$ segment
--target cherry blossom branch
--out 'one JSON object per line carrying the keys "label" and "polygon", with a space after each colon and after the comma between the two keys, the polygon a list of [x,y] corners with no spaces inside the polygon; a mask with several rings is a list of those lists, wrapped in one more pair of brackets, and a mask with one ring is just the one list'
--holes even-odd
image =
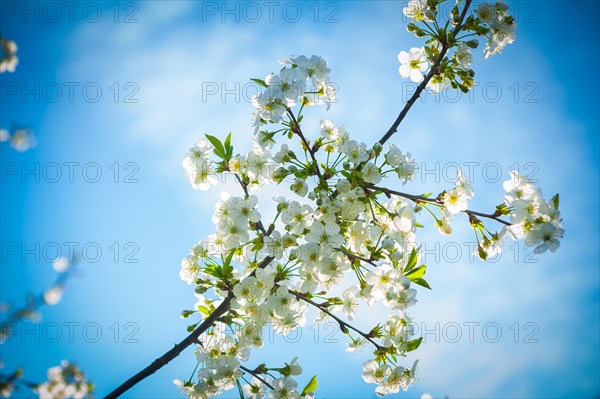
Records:
{"label": "cherry blossom branch", "polygon": [[[271,384],[269,384],[266,380],[262,378],[258,372],[255,371],[259,368],[256,368],[253,370],[246,367],[240,364],[240,369],[249,374],[250,374],[255,377],[264,384],[271,389],[274,389]],[[204,347],[203,343],[200,339],[196,339],[196,343],[201,346]]]}
{"label": "cherry blossom branch", "polygon": [[0,323],[0,344],[6,342],[10,337],[12,328],[12,325],[26,319],[32,319],[33,315],[39,314],[37,311],[48,303],[45,298],[44,294],[48,289],[56,288],[63,290],[69,280],[73,275],[76,268],[76,264],[75,260],[72,264],[68,265],[68,269],[59,273],[54,283],[47,288],[47,289],[36,296],[28,300],[26,305],[21,308],[14,311],[9,316],[4,322]]}
{"label": "cherry blossom branch", "polygon": [[349,329],[354,331],[359,334],[372,344],[379,350],[383,350],[384,348],[372,339],[370,335],[358,329],[335,315],[331,312],[324,306],[313,301],[303,294],[296,291],[290,290],[289,292],[293,295],[317,308],[331,317],[337,322],[338,322],[343,331]]}
{"label": "cherry blossom branch", "polygon": [[[155,360],[148,366],[126,381],[106,396],[105,399],[112,399],[117,398],[131,388],[163,367],[180,354],[186,348],[196,342],[198,338],[222,316],[226,314],[230,309],[230,303],[233,296],[231,291],[228,296],[224,298],[223,302],[189,335],[183,340],[177,344],[170,350]],[[254,270],[250,275],[252,277],[259,268],[264,268],[275,259],[272,257],[266,257]]]}
{"label": "cherry blossom branch", "polygon": [[4,374],[0,373],[0,385],[5,384],[10,384],[14,386],[21,385],[33,390],[41,384],[20,378],[18,372],[16,371],[10,374]]}
{"label": "cherry blossom branch", "polygon": [[153,374],[180,354],[186,348],[196,342],[199,336],[215,323],[217,319],[224,315],[230,308],[230,303],[232,296],[230,293],[223,301],[204,321],[201,325],[194,330],[191,334],[160,357],[156,359],[148,366],[123,383],[106,396],[105,399],[113,399],[118,397],[143,380]]}
{"label": "cherry blossom branch", "polygon": [[[394,190],[372,185],[365,186],[370,189],[380,191],[387,195],[395,195],[404,198],[408,199],[418,204],[423,202],[436,204],[438,205],[442,204],[436,199],[427,197],[420,195],[414,195]],[[493,220],[497,222],[507,226],[511,226],[511,223],[500,218],[501,214],[497,212],[492,214],[488,214],[466,209],[468,210],[462,211],[462,212],[470,216],[477,216]]]}
{"label": "cherry blossom branch", "polygon": [[290,108],[287,108],[286,111],[293,123],[293,126],[290,127],[292,131],[299,136],[307,150],[310,155],[312,161],[315,166],[314,167],[317,176],[321,179],[322,177],[318,163],[313,150],[311,149],[308,141],[304,135],[298,122]]}
{"label": "cherry blossom branch", "polygon": [[469,210],[462,211],[470,216],[479,216],[485,218],[491,219],[496,221],[507,226],[511,226],[512,224],[511,223],[504,220],[500,219],[496,213],[492,214],[487,214],[475,211]]}
{"label": "cherry blossom branch", "polygon": [[274,389],[272,385],[270,384],[256,372],[242,365],[240,365],[240,369],[250,374],[256,378],[264,384],[269,388],[273,390]]}
{"label": "cherry blossom branch", "polygon": [[348,251],[343,248],[340,247],[338,250],[347,256],[351,261],[354,260],[358,260],[369,264],[373,266],[377,266],[377,265],[372,259],[368,259],[360,256]]}
{"label": "cherry blossom branch", "polygon": [[[244,192],[246,198],[250,197],[249,196],[248,188],[248,184],[243,181],[237,173],[235,173],[235,176],[237,180],[241,186]],[[261,220],[259,220],[256,224],[257,228],[265,235],[267,236],[269,235],[263,224]]]}
{"label": "cherry blossom branch", "polygon": [[[433,76],[437,74],[440,65],[449,49],[447,40],[444,40],[440,53],[429,72],[417,88],[415,92],[407,102],[392,125],[383,137],[378,142],[382,145],[388,141],[397,131],[398,128],[410,109],[419,97]],[[463,26],[463,22],[472,1],[473,0],[467,0],[461,14],[459,22],[452,32],[454,38],[459,33]]]}

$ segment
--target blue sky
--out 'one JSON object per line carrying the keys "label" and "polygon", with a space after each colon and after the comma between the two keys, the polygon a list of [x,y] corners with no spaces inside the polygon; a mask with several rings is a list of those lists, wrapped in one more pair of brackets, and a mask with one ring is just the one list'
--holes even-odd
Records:
{"label": "blue sky", "polygon": [[[60,15],[43,3],[18,3],[4,2],[0,9],[1,34],[18,42],[20,62],[15,73],[0,75],[2,87],[1,127],[29,125],[36,133],[39,146],[23,154],[1,145],[1,242],[51,249],[54,242],[65,250],[72,241],[88,254],[80,276],[71,281],[60,305],[44,309],[42,322],[0,348],[7,370],[23,364],[28,379],[41,380],[47,368],[69,358],[79,363],[95,383],[100,397],[183,338],[187,322],[179,318],[180,311],[194,305],[193,291],[178,278],[179,262],[193,244],[212,232],[210,218],[220,191],[236,190],[227,184],[205,193],[191,190],[180,165],[187,148],[205,133],[223,136],[231,130],[239,152],[250,145],[252,76],[261,78],[280,67],[276,60],[293,54],[320,55],[329,61],[339,100],[328,113],[319,107],[306,114],[306,130],[315,132],[321,117],[331,119],[362,141],[373,142],[389,127],[413,87],[399,76],[396,54],[420,43],[405,30],[400,1],[276,3],[270,15],[266,3],[147,1],[138,3],[80,3],[70,19],[68,7],[59,4]],[[536,1],[509,3],[517,12],[518,40],[501,55],[484,61],[478,50],[474,67],[479,84],[470,96],[435,98],[430,95],[416,104],[392,142],[411,152],[423,170],[404,190],[417,193],[450,188],[455,163],[473,171],[474,209],[484,209],[502,201],[501,183],[515,165],[538,180],[546,197],[559,191],[566,233],[558,253],[538,256],[511,242],[496,263],[471,261],[466,244],[474,239],[457,219],[455,237],[440,237],[423,214],[428,279],[434,290],[420,293],[412,313],[418,326],[428,331],[423,346],[407,360],[420,359],[420,380],[412,390],[396,397],[414,397],[428,391],[436,397],[597,397],[600,393],[600,309],[598,172],[599,160],[598,1]],[[343,335],[329,326],[304,329],[298,342],[286,342],[280,337],[252,357],[250,363],[288,361],[298,354],[307,379],[317,373],[320,383],[319,396],[374,398],[374,387],[363,383],[360,374],[368,353],[346,354]],[[53,281],[52,269],[42,253],[40,259],[5,256],[0,271],[1,299],[21,304],[27,292],[39,292]],[[189,376],[195,364],[192,351],[188,351],[127,394],[133,398],[179,397],[171,381]],[[357,321],[365,326],[386,313],[377,307]],[[8,165],[40,172],[17,177],[6,172]],[[58,324],[63,335],[54,343],[44,334]],[[63,176],[53,183],[50,173],[57,163]],[[72,341],[65,323],[76,323]],[[39,92],[39,102],[22,88]],[[74,176],[69,182],[67,165],[73,165]]]}

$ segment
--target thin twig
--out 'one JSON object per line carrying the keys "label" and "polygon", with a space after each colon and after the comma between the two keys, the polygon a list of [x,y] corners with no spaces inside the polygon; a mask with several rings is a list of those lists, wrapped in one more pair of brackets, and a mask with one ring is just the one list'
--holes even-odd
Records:
{"label": "thin twig", "polygon": [[[163,355],[155,360],[148,366],[123,383],[104,398],[111,399],[117,398],[141,381],[148,377],[167,364],[181,353],[186,348],[196,342],[200,335],[206,331],[210,327],[222,316],[230,309],[230,302],[233,296],[231,292],[223,301],[194,331],[183,340]],[[266,267],[275,258],[271,257],[266,257],[251,274],[252,276],[257,269]]]}
{"label": "thin twig", "polygon": [[215,321],[226,313],[230,307],[231,295],[228,295],[223,301],[208,317],[205,321],[183,340],[163,355],[155,360],[148,366],[123,383],[104,398],[111,399],[117,398],[144,379],[153,374],[158,370],[167,364],[181,353],[185,349],[196,341],[199,336],[212,326]]}
{"label": "thin twig", "polygon": [[293,295],[319,309],[331,317],[338,322],[341,326],[354,331],[358,333],[368,341],[374,345],[378,350],[385,349],[371,338],[369,334],[365,333],[348,323],[338,317],[328,310],[323,306],[313,301],[301,293],[296,291],[290,290],[289,292]]}
{"label": "thin twig", "polygon": [[5,383],[17,385],[21,385],[28,388],[32,390],[36,389],[40,384],[41,383],[37,383],[17,377],[17,372],[14,372],[13,374],[7,375],[0,373],[0,383]]}
{"label": "thin twig", "polygon": [[377,265],[372,259],[368,259],[355,254],[348,251],[343,248],[340,247],[338,250],[343,253],[351,260],[355,259],[364,262],[371,264],[373,266],[377,266]]}
{"label": "thin twig", "polygon": [[[386,194],[394,195],[408,199],[416,203],[424,202],[429,203],[440,205],[437,199],[423,196],[419,195],[415,195],[409,194],[394,190],[372,185],[368,185],[367,188],[380,191]],[[477,216],[487,218],[508,226],[512,225],[511,223],[504,220],[499,217],[501,215],[493,214],[488,214],[476,211],[469,210],[461,211],[470,216]]]}
{"label": "thin twig", "polygon": [[240,365],[240,368],[244,371],[254,376],[255,377],[269,388],[272,389],[274,389],[272,385],[270,384],[257,373],[255,371],[243,366],[244,365]]}
{"label": "thin twig", "polygon": [[[44,294],[45,291],[40,293],[28,302],[25,306],[20,309],[13,311],[7,319],[0,324],[0,334],[5,334],[4,343],[10,338],[11,334],[7,334],[11,329],[11,325],[27,319],[29,315],[34,314],[38,310],[47,304]],[[58,287],[64,291],[68,281],[74,274],[77,270],[77,262],[79,261],[76,257],[68,266],[67,270],[59,273],[54,283],[47,288],[50,289],[54,287]]]}
{"label": "thin twig", "polygon": [[307,150],[315,166],[315,171],[319,178],[323,177],[322,176],[318,164],[317,160],[314,153],[311,148],[308,141],[304,135],[299,124],[296,119],[292,111],[287,107],[287,112],[289,116],[293,123],[292,131],[299,136]]}
{"label": "thin twig", "polygon": [[[440,53],[429,72],[421,83],[420,83],[415,92],[407,102],[392,125],[383,137],[378,142],[383,145],[385,143],[396,133],[399,126],[412,106],[420,96],[433,76],[437,74],[440,65],[449,49],[447,41],[441,44],[443,45]],[[452,32],[455,38],[463,26],[463,21],[471,4],[472,0],[467,0],[463,10],[458,24]]]}

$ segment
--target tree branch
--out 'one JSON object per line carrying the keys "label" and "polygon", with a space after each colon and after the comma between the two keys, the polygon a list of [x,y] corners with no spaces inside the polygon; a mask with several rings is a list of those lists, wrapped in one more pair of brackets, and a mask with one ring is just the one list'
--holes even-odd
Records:
{"label": "tree branch", "polygon": [[240,369],[250,374],[255,377],[264,384],[271,389],[274,389],[272,385],[270,384],[257,373],[255,371],[248,368],[240,364]]}
{"label": "tree branch", "polygon": [[196,341],[198,337],[214,324],[217,319],[225,314],[230,309],[231,293],[223,301],[208,317],[205,321],[183,340],[163,355],[155,360],[148,366],[123,383],[104,398],[107,399],[113,399],[118,397],[143,380],[167,364],[181,353],[185,349]]}
{"label": "tree branch", "polygon": [[313,301],[303,294],[292,290],[288,291],[293,295],[319,309],[331,317],[340,324],[342,328],[353,330],[359,334],[372,344],[379,350],[385,349],[371,338],[369,334],[365,333],[351,325],[335,315],[331,312],[325,307]]}
{"label": "tree branch", "polygon": [[292,131],[299,136],[302,142],[306,148],[315,166],[315,171],[320,180],[322,177],[318,163],[314,153],[310,147],[308,141],[304,135],[292,111],[287,107],[287,112],[294,125],[292,127]]}
{"label": "tree branch", "polygon": [[[223,301],[194,331],[183,340],[163,355],[155,360],[148,366],[123,383],[104,398],[107,399],[113,399],[118,397],[143,380],[167,364],[181,353],[185,349],[196,341],[202,333],[203,333],[210,327],[222,316],[230,310],[230,302],[233,296],[231,292]],[[254,275],[257,269],[266,267],[275,258],[271,257],[266,257],[256,268],[250,275]]]}
{"label": "tree branch", "polygon": [[[392,135],[396,133],[399,126],[412,106],[420,96],[433,76],[437,74],[440,65],[449,49],[447,41],[441,44],[443,45],[440,53],[429,72],[421,83],[420,83],[415,92],[407,102],[402,110],[392,125],[383,137],[378,141],[382,146],[390,139]],[[455,38],[460,31],[465,17],[472,1],[473,0],[466,0],[459,22],[452,32]]]}
{"label": "tree branch", "polygon": [[355,254],[341,247],[338,250],[344,254],[348,257],[350,261],[354,260],[358,260],[369,264],[373,266],[377,266],[377,265],[372,259],[368,259]]}
{"label": "tree branch", "polygon": [[[419,195],[414,195],[401,192],[394,190],[372,185],[367,185],[367,188],[380,191],[385,194],[394,195],[404,198],[408,199],[416,203],[424,202],[429,203],[440,205],[437,199],[427,197]],[[501,215],[495,213],[493,214],[488,214],[470,210],[461,211],[470,216],[477,216],[487,218],[508,226],[511,226],[512,224],[500,218]]]}

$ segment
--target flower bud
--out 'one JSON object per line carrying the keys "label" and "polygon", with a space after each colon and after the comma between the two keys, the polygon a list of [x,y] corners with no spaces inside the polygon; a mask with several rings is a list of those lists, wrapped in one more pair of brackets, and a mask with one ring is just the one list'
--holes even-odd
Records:
{"label": "flower bud", "polygon": [[429,10],[426,10],[424,14],[425,19],[427,22],[431,22],[435,21],[436,15],[433,11]]}
{"label": "flower bud", "polygon": [[337,183],[336,187],[342,194],[351,190],[352,186],[349,180],[345,179],[342,179]]}
{"label": "flower bud", "polygon": [[509,6],[503,1],[501,0],[496,3],[496,7],[499,11],[506,12],[509,8]]}
{"label": "flower bud", "polygon": [[392,262],[392,263],[396,264],[401,260],[403,255],[402,254],[400,251],[393,251],[389,256],[389,257]]}
{"label": "flower bud", "polygon": [[387,238],[382,241],[382,247],[386,250],[391,252],[393,251],[395,247],[395,241],[389,238]]}
{"label": "flower bud", "polygon": [[289,174],[289,172],[286,168],[280,167],[273,172],[272,177],[273,181],[277,183],[281,183]]}
{"label": "flower bud", "polygon": [[376,156],[380,155],[382,151],[383,147],[378,141],[373,147],[373,150]]}
{"label": "flower bud", "polygon": [[467,42],[466,43],[468,47],[475,49],[479,46],[479,44],[478,40],[474,39]]}

